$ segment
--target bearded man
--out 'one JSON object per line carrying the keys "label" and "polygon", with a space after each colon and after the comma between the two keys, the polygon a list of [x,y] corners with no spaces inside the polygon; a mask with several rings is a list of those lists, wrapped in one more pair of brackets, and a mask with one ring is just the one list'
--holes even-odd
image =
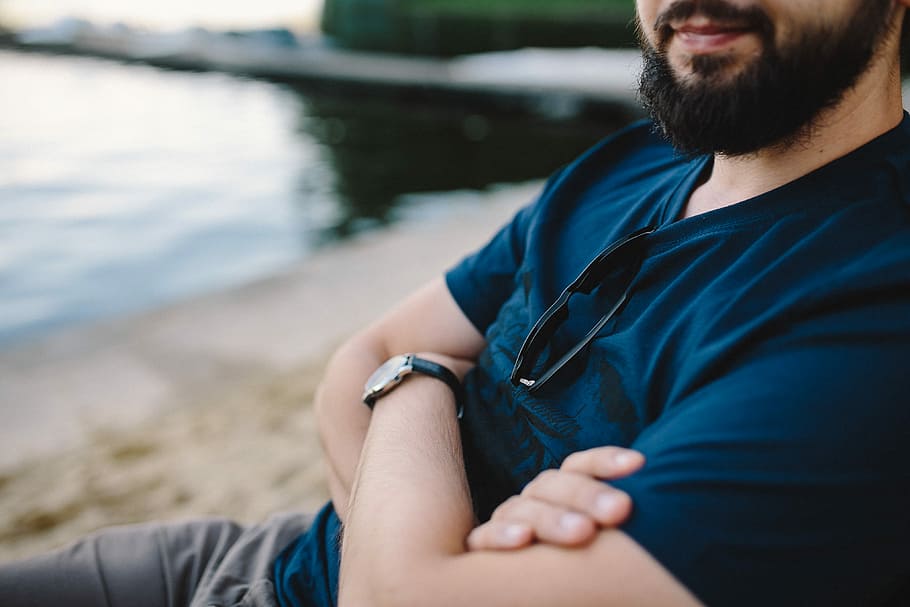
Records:
{"label": "bearded man", "polygon": [[553,177],[535,204],[523,210],[490,243],[350,340],[333,358],[316,401],[334,501],[313,519],[290,516],[245,529],[216,521],[105,532],[59,553],[7,568],[0,575],[0,602],[4,605],[304,605],[380,606],[843,605],[907,604],[910,534],[910,377],[904,367],[910,360],[910,124],[901,107],[899,47],[907,0],[637,0],[644,64],[640,93],[654,120],[613,136]]}

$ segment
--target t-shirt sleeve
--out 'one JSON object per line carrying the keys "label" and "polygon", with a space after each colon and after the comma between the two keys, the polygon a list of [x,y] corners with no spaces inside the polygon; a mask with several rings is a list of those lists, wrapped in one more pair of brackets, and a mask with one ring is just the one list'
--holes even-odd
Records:
{"label": "t-shirt sleeve", "polygon": [[513,290],[515,277],[523,259],[525,238],[531,207],[525,207],[510,222],[501,228],[487,244],[477,251],[461,260],[458,264],[446,273],[446,283],[454,299],[466,316],[482,334],[493,321],[501,306]]}
{"label": "t-shirt sleeve", "polygon": [[486,245],[463,259],[446,273],[446,283],[457,304],[476,328],[483,334],[495,319],[502,305],[513,291],[518,272],[524,259],[529,231],[542,203],[561,173],[560,171],[548,181],[536,203],[523,208],[514,216],[512,220],[499,230]]}
{"label": "t-shirt sleeve", "polygon": [[612,484],[630,493],[636,509],[623,530],[647,550],[707,605],[877,605],[910,577],[910,450],[910,326],[907,300],[837,310],[761,344],[675,403],[632,445],[646,455],[647,463],[641,472]]}

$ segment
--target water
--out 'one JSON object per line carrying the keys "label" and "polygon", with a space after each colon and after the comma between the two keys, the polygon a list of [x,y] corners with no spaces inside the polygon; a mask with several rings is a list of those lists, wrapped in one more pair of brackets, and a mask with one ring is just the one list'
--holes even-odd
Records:
{"label": "water", "polygon": [[157,29],[177,29],[198,25],[217,29],[261,27],[268,27],[284,23],[299,27],[318,23],[322,0],[258,0],[254,2],[225,2],[221,0],[194,0],[188,3],[177,0],[160,0],[156,2],[125,2],[121,0],[1,0],[0,5],[0,17],[17,26],[42,26],[68,16],[79,16],[98,23],[124,22],[139,26]]}
{"label": "water", "polygon": [[285,86],[209,73],[180,73],[98,60],[0,51],[0,346],[20,342],[61,327],[131,313],[271,274],[302,258],[320,244],[393,221],[403,213],[402,193],[470,188],[543,177],[611,130],[616,125],[557,125],[516,117],[473,113],[457,108],[403,106],[388,100],[308,95]]}

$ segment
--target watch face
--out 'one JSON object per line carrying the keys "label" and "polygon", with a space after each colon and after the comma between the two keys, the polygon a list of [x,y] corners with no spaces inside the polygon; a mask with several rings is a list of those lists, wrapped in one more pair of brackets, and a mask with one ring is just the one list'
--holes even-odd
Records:
{"label": "watch face", "polygon": [[385,388],[397,380],[402,367],[408,362],[408,356],[397,356],[390,359],[376,370],[368,379],[365,386],[365,392],[375,394],[382,392]]}

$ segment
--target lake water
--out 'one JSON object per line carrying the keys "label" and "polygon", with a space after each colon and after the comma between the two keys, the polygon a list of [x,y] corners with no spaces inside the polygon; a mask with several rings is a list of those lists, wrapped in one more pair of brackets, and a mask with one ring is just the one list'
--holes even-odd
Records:
{"label": "lake water", "polygon": [[99,60],[0,51],[0,346],[23,341],[57,328],[131,313],[266,276],[292,264],[322,244],[367,229],[374,229],[411,211],[403,203],[405,193],[472,188],[544,177],[618,125],[559,125],[523,117],[477,113],[454,107],[403,106],[390,100],[305,94],[286,86],[211,73],[175,72]]}

